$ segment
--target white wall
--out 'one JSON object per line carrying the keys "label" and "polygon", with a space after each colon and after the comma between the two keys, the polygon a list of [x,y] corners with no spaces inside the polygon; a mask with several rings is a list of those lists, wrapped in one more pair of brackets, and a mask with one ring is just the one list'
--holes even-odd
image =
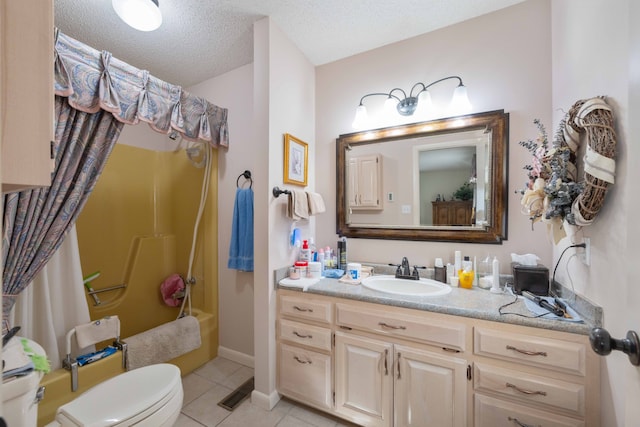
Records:
{"label": "white wall", "polygon": [[[604,2],[597,0],[569,0],[552,3],[553,87],[553,111],[555,128],[566,110],[578,100],[604,94],[614,109],[618,139],[616,182],[607,193],[605,204],[599,213],[595,223],[579,232],[574,239],[579,242],[583,236],[591,238],[592,266],[587,267],[565,255],[558,272],[561,280],[566,283],[572,281],[577,291],[601,306],[604,312],[604,325],[614,338],[624,338],[627,330],[640,330],[638,278],[635,269],[639,253],[636,242],[640,241],[640,229],[637,224],[638,201],[637,183],[640,177],[636,162],[640,159],[639,147],[632,142],[640,136],[637,117],[640,113],[640,96],[638,91],[640,50],[640,34],[637,23],[640,16],[640,8],[637,2],[630,0],[619,0]],[[638,426],[640,393],[640,373],[620,351],[602,359],[602,426]],[[570,242],[567,238],[557,247],[555,259]]]}
{"label": "white wall", "polygon": [[[308,189],[314,189],[315,123],[315,76],[314,67],[298,49],[268,17],[254,24],[254,118],[255,136],[254,147],[248,155],[256,156],[260,165],[259,185],[256,191],[256,220],[254,227],[256,246],[254,321],[255,361],[255,387],[251,401],[265,408],[272,408],[279,398],[275,390],[276,359],[275,338],[275,314],[276,306],[273,270],[293,264],[296,253],[289,247],[288,236],[293,224],[286,216],[286,197],[273,198],[270,190],[275,186],[283,187],[283,170],[284,134],[289,133],[309,144],[309,154]],[[302,221],[294,225],[301,229],[303,236],[312,235],[315,221]]]}
{"label": "white wall", "polygon": [[[533,119],[539,118],[551,129],[551,74],[550,1],[526,2],[452,26],[371,51],[318,67],[316,76],[317,112],[318,121],[316,136],[317,190],[324,194],[332,194],[333,198],[326,200],[329,214],[317,217],[318,244],[335,246],[335,138],[340,134],[353,132],[351,124],[360,97],[366,93],[387,91],[397,86],[407,90],[418,81],[427,83],[449,75],[460,75],[467,87],[474,112],[502,109],[510,113],[508,240],[501,245],[458,244],[435,242],[417,242],[353,239],[348,241],[348,255],[350,259],[383,263],[398,262],[406,255],[412,263],[432,266],[436,257],[453,262],[453,251],[462,250],[465,255],[484,257],[488,252],[497,255],[501,263],[501,273],[509,273],[510,253],[536,253],[542,258],[541,262],[551,268],[552,250],[544,225],[536,224],[534,232],[526,216],[520,213],[519,196],[513,192],[527,181],[523,165],[530,163],[528,152],[518,145],[518,141],[537,137]],[[434,102],[446,102],[455,87],[455,80],[433,86]]]}
{"label": "white wall", "polygon": [[[254,273],[227,269],[236,185],[245,186],[245,177],[238,178],[246,169],[253,173],[261,158],[245,154],[253,152],[255,145],[254,127],[247,124],[253,120],[253,64],[249,64],[217,77],[188,88],[189,92],[207,99],[228,109],[228,121],[230,136],[230,147],[218,155],[218,213],[218,275],[219,355],[253,366],[254,345],[253,338],[253,325]],[[254,181],[265,178],[255,176]],[[256,251],[259,257],[262,252]]]}

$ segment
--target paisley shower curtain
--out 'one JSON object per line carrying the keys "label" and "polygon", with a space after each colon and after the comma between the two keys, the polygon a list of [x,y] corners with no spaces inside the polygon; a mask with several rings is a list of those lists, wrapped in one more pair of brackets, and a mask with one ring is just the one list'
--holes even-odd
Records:
{"label": "paisley shower curtain", "polygon": [[[153,130],[163,133],[178,132],[184,139],[206,142],[214,147],[228,147],[227,110],[185,91],[181,87],[159,80],[144,70],[140,70],[115,58],[107,51],[100,52],[55,30],[55,59],[56,126],[54,147],[55,163],[51,186],[3,195],[4,208],[2,245],[3,273],[3,329],[8,326],[8,316],[18,296],[32,281],[62,243],[92,191],[124,124],[148,123]],[[83,287],[81,282],[73,286]]]}

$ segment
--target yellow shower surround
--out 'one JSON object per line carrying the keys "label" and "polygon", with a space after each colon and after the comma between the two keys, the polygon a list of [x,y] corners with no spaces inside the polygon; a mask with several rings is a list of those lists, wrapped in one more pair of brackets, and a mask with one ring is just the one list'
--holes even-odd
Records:
{"label": "yellow shower surround", "polygon": [[[104,307],[125,302],[117,301],[123,293],[136,302],[125,314],[120,312],[123,338],[176,318],[179,309],[167,306],[161,301],[159,288],[162,280],[173,272],[186,276],[195,220],[199,203],[204,169],[194,168],[182,149],[178,152],[154,151],[117,143],[103,173],[77,222],[78,238],[83,274],[101,271],[100,276],[90,283],[94,290],[124,284],[128,285],[125,291],[111,291],[98,294],[102,304],[96,307],[92,298],[87,295],[92,320],[106,314]],[[192,289],[193,306],[207,313],[217,313],[217,151],[213,150],[213,167],[206,207],[201,221],[193,270],[197,283]],[[164,250],[175,253],[163,254],[156,264],[149,263],[147,276],[136,275],[138,282],[151,281],[150,289],[136,289],[143,287],[139,283],[124,283],[132,271],[134,258],[143,239],[170,239],[169,235],[175,237],[175,249],[169,246]],[[157,322],[145,320],[157,318]]]}
{"label": "yellow shower surround", "polygon": [[[95,307],[93,297],[86,295],[92,321],[108,315],[118,315],[121,321],[121,337],[125,338],[176,319],[180,308],[167,306],[162,300],[160,290],[161,281],[174,272],[186,277],[195,221],[199,204],[204,168],[194,168],[183,150],[176,152],[159,152],[116,143],[107,164],[77,222],[77,229],[82,269],[85,276],[98,270],[102,274],[89,284],[97,290],[125,283],[127,288],[98,294],[101,304]],[[201,221],[192,275],[198,280],[192,288],[192,304],[201,327],[202,345],[199,349],[170,361],[179,366],[183,376],[217,356],[218,345],[217,274],[217,151],[213,150],[212,173],[207,201]],[[51,420],[58,406],[78,396],[80,392],[112,376],[122,372],[119,360],[122,355],[118,354],[80,369],[80,391],[71,394],[68,372],[60,369],[46,375],[41,383],[49,390],[39,407],[39,426]]]}

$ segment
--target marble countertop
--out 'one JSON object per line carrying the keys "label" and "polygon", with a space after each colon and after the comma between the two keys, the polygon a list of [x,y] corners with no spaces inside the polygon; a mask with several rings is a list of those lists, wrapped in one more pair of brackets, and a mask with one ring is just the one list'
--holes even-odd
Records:
{"label": "marble countertop", "polygon": [[[500,307],[515,301],[515,296],[510,293],[494,294],[487,290],[475,287],[471,289],[457,288],[452,288],[449,294],[441,296],[408,296],[389,294],[372,290],[360,285],[354,285],[341,282],[337,279],[324,278],[309,287],[304,291],[308,293],[388,305],[452,315],[554,330],[587,335],[593,327],[599,326],[601,320],[593,315],[593,309],[599,309],[590,307],[580,300],[565,298],[570,306],[579,313],[583,322],[528,317],[533,315],[526,307],[525,303],[521,297],[514,303],[503,307],[500,314]],[[276,284],[285,276],[276,272]],[[277,285],[281,289],[303,290],[299,288],[293,288]]]}

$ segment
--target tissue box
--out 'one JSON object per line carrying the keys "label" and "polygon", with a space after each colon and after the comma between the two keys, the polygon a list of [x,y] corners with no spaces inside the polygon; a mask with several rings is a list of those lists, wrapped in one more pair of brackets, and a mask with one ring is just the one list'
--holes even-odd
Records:
{"label": "tissue box", "polygon": [[511,264],[514,284],[514,292],[519,295],[521,295],[523,290],[530,292],[536,295],[545,296],[549,294],[549,272],[548,268],[540,264],[534,266],[524,265],[512,262]]}

